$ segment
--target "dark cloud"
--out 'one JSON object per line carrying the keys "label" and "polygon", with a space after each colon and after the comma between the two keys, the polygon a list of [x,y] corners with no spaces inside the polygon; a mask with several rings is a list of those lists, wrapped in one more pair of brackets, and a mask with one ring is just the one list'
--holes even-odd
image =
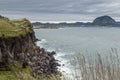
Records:
{"label": "dark cloud", "polygon": [[91,20],[96,17],[99,16],[104,15],[108,15],[112,16],[116,19],[119,19],[120,7],[120,0],[88,0],[0,0],[0,12],[1,14],[12,18],[13,17],[21,17],[21,16],[29,18],[32,20],[71,20]]}

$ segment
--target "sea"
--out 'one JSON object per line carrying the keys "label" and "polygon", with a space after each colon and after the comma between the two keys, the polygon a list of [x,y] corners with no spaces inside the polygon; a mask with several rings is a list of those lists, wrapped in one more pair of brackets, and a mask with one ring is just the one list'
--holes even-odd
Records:
{"label": "sea", "polygon": [[115,49],[119,56],[120,48],[120,28],[118,27],[72,27],[70,28],[49,29],[34,29],[36,37],[40,40],[36,44],[41,47],[46,49],[48,51],[55,51],[56,53],[55,58],[60,61],[58,62],[62,65],[59,68],[60,71],[69,77],[73,74],[75,68],[73,67],[76,65],[78,65],[78,63],[74,61],[73,61],[76,56],[78,56],[85,55],[83,56],[87,59],[89,58],[93,59],[96,58],[96,55],[99,54],[101,55],[103,59],[110,55],[111,51],[111,50]]}

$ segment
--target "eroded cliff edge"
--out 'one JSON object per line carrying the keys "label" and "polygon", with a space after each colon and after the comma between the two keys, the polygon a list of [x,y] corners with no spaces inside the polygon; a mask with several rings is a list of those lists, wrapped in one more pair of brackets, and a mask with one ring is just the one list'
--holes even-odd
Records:
{"label": "eroded cliff edge", "polygon": [[21,63],[24,69],[26,66],[30,66],[32,70],[32,73],[34,73],[38,75],[48,75],[55,74],[59,73],[57,69],[57,66],[60,66],[57,61],[54,57],[54,54],[57,54],[53,51],[54,52],[49,52],[44,49],[37,46],[36,45],[35,43],[36,39],[31,23],[26,19],[14,20],[10,20],[7,18],[0,16],[0,70],[7,69],[9,70],[7,66],[7,65],[11,64],[15,61],[17,61]]}

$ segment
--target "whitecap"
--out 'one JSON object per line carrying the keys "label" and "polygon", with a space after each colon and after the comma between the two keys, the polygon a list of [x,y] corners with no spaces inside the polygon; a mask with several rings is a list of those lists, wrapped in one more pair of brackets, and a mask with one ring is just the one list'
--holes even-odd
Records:
{"label": "whitecap", "polygon": [[44,46],[42,44],[48,43],[47,42],[47,40],[45,39],[41,39],[41,40],[36,42],[36,45],[42,47]]}

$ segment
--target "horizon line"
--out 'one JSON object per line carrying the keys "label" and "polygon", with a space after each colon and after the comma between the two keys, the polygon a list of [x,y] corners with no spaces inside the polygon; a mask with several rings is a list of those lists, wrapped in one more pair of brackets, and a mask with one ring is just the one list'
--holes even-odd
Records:
{"label": "horizon line", "polygon": [[94,22],[92,21],[43,21],[37,20],[39,21],[33,21],[31,20],[32,23],[36,22],[47,23],[65,23],[63,22],[68,23],[72,23],[81,22],[85,23],[90,22]]}

